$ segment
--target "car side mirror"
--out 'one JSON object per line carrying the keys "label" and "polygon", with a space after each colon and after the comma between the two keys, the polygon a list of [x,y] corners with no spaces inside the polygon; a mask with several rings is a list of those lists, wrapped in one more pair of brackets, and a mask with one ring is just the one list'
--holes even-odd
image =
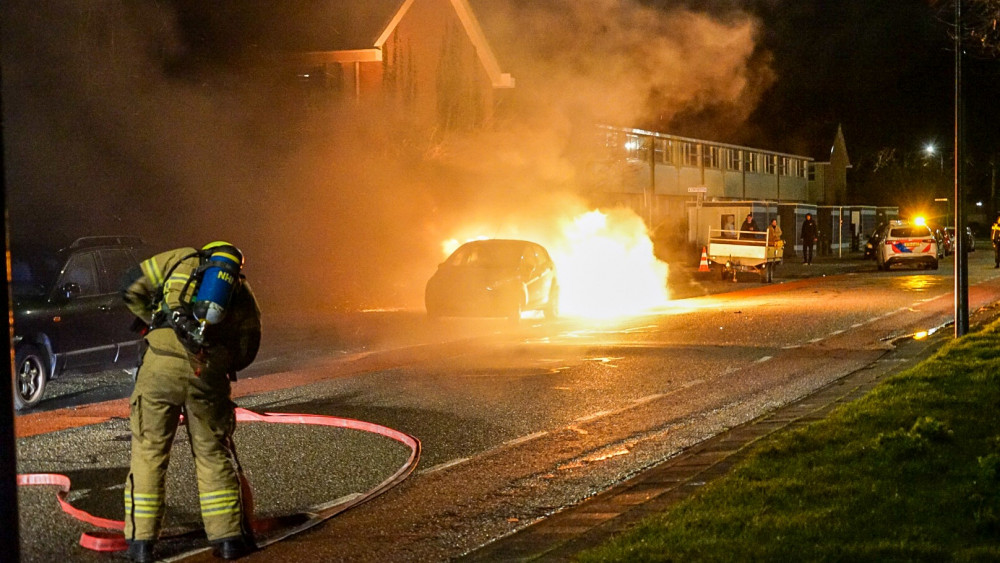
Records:
{"label": "car side mirror", "polygon": [[66,299],[70,299],[81,293],[81,289],[78,283],[73,282],[69,282],[60,287],[60,292]]}

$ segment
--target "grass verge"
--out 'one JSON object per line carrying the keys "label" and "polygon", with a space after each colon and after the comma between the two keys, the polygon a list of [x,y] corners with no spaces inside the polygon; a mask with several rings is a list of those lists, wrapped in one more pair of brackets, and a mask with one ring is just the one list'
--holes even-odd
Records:
{"label": "grass verge", "polygon": [[839,408],[823,420],[756,443],[747,458],[728,474],[665,513],[645,520],[638,527],[600,547],[577,555],[583,561],[1000,561],[1000,324],[998,320],[984,329],[951,342],[926,361],[883,382],[864,398]]}

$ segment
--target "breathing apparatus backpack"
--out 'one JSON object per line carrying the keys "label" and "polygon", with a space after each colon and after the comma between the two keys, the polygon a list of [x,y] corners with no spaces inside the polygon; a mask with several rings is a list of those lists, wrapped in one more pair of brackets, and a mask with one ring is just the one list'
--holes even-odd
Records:
{"label": "breathing apparatus backpack", "polygon": [[[225,343],[215,341],[227,331],[214,331],[221,334],[209,337],[213,332],[208,329],[221,323],[230,309],[234,294],[245,293],[240,291],[242,278],[241,271],[243,260],[242,252],[231,244],[219,241],[208,244],[200,250],[183,257],[172,266],[163,277],[168,280],[179,264],[191,258],[199,257],[199,265],[191,275],[180,292],[181,296],[195,294],[189,304],[182,303],[172,310],[166,302],[163,285],[157,292],[157,302],[153,305],[157,312],[152,326],[171,326],[180,340],[191,353],[197,353],[207,344]],[[255,347],[250,358],[234,358],[236,364],[242,366],[235,369],[241,369],[251,362],[256,353]],[[256,341],[259,346],[259,319],[256,323]]]}

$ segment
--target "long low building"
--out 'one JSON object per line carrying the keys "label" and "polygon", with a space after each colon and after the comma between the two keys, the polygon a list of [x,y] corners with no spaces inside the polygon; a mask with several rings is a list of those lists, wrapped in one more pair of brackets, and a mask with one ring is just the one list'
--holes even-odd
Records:
{"label": "long low building", "polygon": [[773,216],[784,230],[789,252],[797,252],[798,230],[807,213],[811,213],[819,224],[821,236],[820,252],[857,250],[880,223],[898,215],[898,209],[847,204],[846,199],[846,174],[850,164],[842,131],[838,128],[829,151],[830,161],[819,162],[810,157],[638,129],[599,126],[597,131],[602,152],[594,160],[592,197],[601,204],[624,204],[640,213],[652,230],[699,248],[706,243],[708,228],[723,228],[728,220],[740,223],[747,213],[753,213],[762,229]]}

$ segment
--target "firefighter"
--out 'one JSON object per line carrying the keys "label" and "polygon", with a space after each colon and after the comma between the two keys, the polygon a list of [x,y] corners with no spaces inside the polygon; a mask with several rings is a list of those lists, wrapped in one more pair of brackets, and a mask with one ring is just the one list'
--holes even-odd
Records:
{"label": "firefighter", "polygon": [[[130,310],[146,325],[145,349],[130,400],[131,442],[131,465],[124,492],[125,530],[129,557],[136,562],[154,561],[153,548],[160,531],[165,507],[165,478],[172,443],[183,413],[195,462],[202,520],[208,540],[215,548],[215,555],[224,559],[236,559],[256,550],[246,507],[250,489],[245,484],[232,439],[235,423],[235,406],[230,397],[231,381],[235,381],[235,373],[252,362],[260,343],[260,312],[249,284],[239,272],[242,265],[242,252],[226,242],[213,242],[199,250],[182,248],[158,254],[142,262],[126,279],[123,297]],[[211,324],[195,315],[199,287],[208,285],[206,271],[229,284],[225,302],[213,304],[226,311],[223,317]],[[223,273],[219,265],[230,267]]]}

